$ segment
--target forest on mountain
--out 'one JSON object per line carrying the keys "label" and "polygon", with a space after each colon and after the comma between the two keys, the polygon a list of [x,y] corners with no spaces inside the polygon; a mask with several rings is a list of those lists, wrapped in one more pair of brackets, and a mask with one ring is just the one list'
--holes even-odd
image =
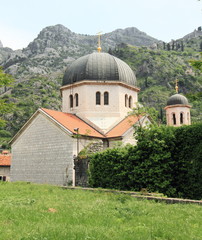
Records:
{"label": "forest on mountain", "polygon": [[[0,48],[0,63],[4,68],[5,72],[12,74],[15,79],[12,87],[1,87],[0,92],[0,98],[6,103],[12,104],[12,112],[2,113],[2,118],[6,121],[6,125],[0,127],[0,146],[7,147],[7,143],[11,138],[25,123],[38,108],[43,107],[57,110],[61,110],[61,103],[60,88],[65,68],[76,58],[93,51],[92,44],[95,45],[96,41],[92,36],[78,35],[78,36],[60,25],[53,27],[48,27],[41,31],[37,38],[25,49],[16,52],[6,48]],[[192,122],[200,122],[202,118],[202,75],[200,70],[192,67],[191,61],[201,61],[202,41],[202,37],[200,29],[196,31],[198,35],[193,37],[178,40],[168,43],[164,43],[150,37],[134,28],[129,28],[124,30],[117,30],[103,36],[103,49],[126,62],[134,71],[136,75],[138,85],[141,89],[139,96],[139,102],[145,106],[154,107],[159,113],[159,122],[165,123],[165,117],[164,109],[168,97],[175,92],[174,88],[176,79],[178,79],[179,88],[179,92],[185,95],[192,106],[191,110]],[[140,46],[141,38],[148,45]]]}

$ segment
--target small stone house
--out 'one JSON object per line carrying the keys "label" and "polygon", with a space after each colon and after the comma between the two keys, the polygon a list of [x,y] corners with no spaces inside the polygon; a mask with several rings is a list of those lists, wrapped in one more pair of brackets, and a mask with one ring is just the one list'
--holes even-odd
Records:
{"label": "small stone house", "polygon": [[10,174],[11,158],[11,153],[10,155],[9,151],[5,150],[0,154],[0,181],[10,181]]}

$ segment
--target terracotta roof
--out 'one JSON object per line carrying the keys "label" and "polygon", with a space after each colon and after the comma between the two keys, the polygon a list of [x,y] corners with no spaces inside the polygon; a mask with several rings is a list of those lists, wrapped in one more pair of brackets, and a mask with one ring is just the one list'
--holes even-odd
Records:
{"label": "terracotta roof", "polygon": [[11,164],[11,155],[9,154],[0,154],[0,166],[10,166]]}
{"label": "terracotta roof", "polygon": [[125,132],[131,128],[138,121],[138,117],[134,116],[129,116],[124,119],[114,127],[107,133],[104,135],[99,132],[74,114],[66,113],[48,109],[42,108],[41,110],[47,114],[51,117],[57,122],[63,126],[71,132],[75,134],[77,134],[77,132],[73,129],[79,128],[79,134],[88,136],[92,137],[105,138],[110,138],[123,136]]}
{"label": "terracotta roof", "polygon": [[138,119],[138,117],[136,116],[128,116],[119,123],[106,134],[107,139],[108,138],[117,137],[123,136],[124,133],[129,129],[136,123],[137,123]]}
{"label": "terracotta roof", "polygon": [[79,118],[75,115],[68,113],[61,112],[53,110],[42,108],[41,110],[47,114],[51,117],[57,122],[73,133],[76,134],[78,132],[73,129],[79,128],[78,134],[89,136],[93,137],[104,138],[106,137],[100,133],[85,122]]}

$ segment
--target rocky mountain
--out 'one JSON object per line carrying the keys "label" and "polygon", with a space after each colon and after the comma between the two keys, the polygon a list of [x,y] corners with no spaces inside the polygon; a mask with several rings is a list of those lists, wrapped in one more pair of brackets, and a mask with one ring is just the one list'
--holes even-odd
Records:
{"label": "rocky mountain", "polygon": [[3,48],[3,45],[1,41],[0,42],[0,48]]}
{"label": "rocky mountain", "polygon": [[[62,25],[56,25],[44,28],[34,40],[25,48],[21,50],[13,51],[10,49],[0,48],[0,64],[4,67],[5,71],[15,76],[15,78],[26,78],[27,76],[39,74],[49,74],[53,72],[62,72],[74,59],[86,54],[90,53],[96,50],[97,46],[97,36],[78,34],[73,32]],[[129,28],[123,29],[118,29],[112,32],[108,33],[102,35],[102,47],[103,51],[108,51],[109,48],[114,48],[117,44],[122,43],[130,44],[136,46],[149,46],[159,41],[153,38],[133,27]]]}
{"label": "rocky mountain", "polygon": [[[0,146],[5,143],[12,137],[39,107],[43,107],[57,110],[61,110],[61,98],[59,90],[62,80],[64,70],[74,59],[97,50],[97,35],[92,36],[74,33],[62,25],[57,25],[44,28],[34,40],[25,49],[14,51],[9,48],[0,47],[0,64],[4,67],[5,71],[12,74],[16,81],[12,89],[4,88],[0,89],[0,97],[9,103],[13,103],[15,106],[11,113],[1,116],[7,121],[7,125],[2,129],[0,129]],[[182,40],[176,41],[174,45],[170,44],[170,48],[165,44],[149,36],[135,28],[128,28],[124,29],[118,29],[110,33],[103,34],[101,38],[102,49],[106,52],[110,50],[110,53],[118,57],[130,65],[137,77],[138,87],[142,88],[139,96],[139,100],[143,105],[156,108],[159,112],[159,116],[165,123],[165,114],[163,111],[167,98],[174,93],[175,78],[179,80],[179,86],[180,92],[186,95],[192,105],[192,122],[202,121],[202,76],[200,71],[193,69],[190,65],[190,60],[195,59],[200,59],[199,52],[201,48],[202,36],[198,36],[183,41],[183,49],[182,46]],[[179,48],[177,44],[181,44]]]}
{"label": "rocky mountain", "polygon": [[198,37],[202,36],[202,28],[200,27],[197,28],[199,29],[196,29],[192,32],[186,35],[182,38],[180,39],[183,40],[189,40],[194,38],[198,38]]}
{"label": "rocky mountain", "polygon": [[191,51],[201,52],[202,50],[202,27],[198,27],[198,29],[196,29],[192,32],[179,39],[173,40],[169,43],[163,43],[163,46],[164,50],[170,48],[170,50],[180,51],[181,50],[190,52]]}

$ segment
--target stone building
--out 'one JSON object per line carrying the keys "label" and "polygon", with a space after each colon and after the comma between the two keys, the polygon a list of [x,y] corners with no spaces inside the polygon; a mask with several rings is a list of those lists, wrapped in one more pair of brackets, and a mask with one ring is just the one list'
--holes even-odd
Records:
{"label": "stone building", "polygon": [[5,150],[0,154],[0,181],[10,181],[10,174],[11,158],[11,153],[10,155],[9,151]]}
{"label": "stone building", "polygon": [[27,181],[41,183],[46,183],[62,185],[75,184],[74,157],[85,147],[89,144],[101,143],[102,148],[111,147],[118,142],[135,144],[135,140],[133,136],[135,124],[150,124],[149,118],[137,116],[129,116],[128,112],[135,108],[138,101],[138,91],[135,74],[127,64],[121,60],[107,53],[96,52],[82,57],[73,62],[71,66],[65,72],[61,89],[62,101],[62,112],[46,109],[38,109],[37,111],[14,137],[11,142],[12,146],[12,154],[11,181]]}

